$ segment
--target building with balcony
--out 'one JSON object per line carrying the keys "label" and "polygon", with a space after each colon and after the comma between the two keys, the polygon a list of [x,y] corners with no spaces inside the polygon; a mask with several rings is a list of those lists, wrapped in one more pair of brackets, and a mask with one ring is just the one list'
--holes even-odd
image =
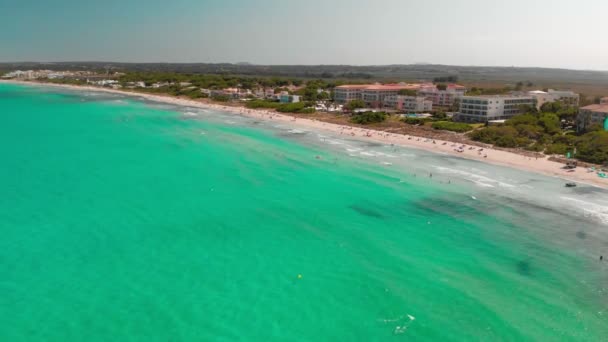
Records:
{"label": "building with balcony", "polygon": [[587,130],[590,126],[597,125],[606,125],[608,118],[608,97],[606,97],[601,99],[600,104],[595,104],[583,107],[581,107],[577,116],[577,129],[579,132]]}
{"label": "building with balcony", "polygon": [[421,96],[390,95],[385,97],[384,102],[384,106],[388,108],[395,109],[401,111],[413,113],[418,112],[425,112],[432,111],[433,107],[433,102],[425,97]]}
{"label": "building with balcony", "polygon": [[419,84],[413,84],[399,83],[397,84],[373,84],[351,85],[344,85],[334,88],[334,101],[341,104],[345,104],[353,100],[363,100],[367,106],[375,108],[383,107],[385,98],[388,96],[393,96],[398,95],[400,90],[412,90],[417,91],[422,86]]}
{"label": "building with balcony", "polygon": [[522,114],[525,106],[536,106],[536,98],[529,96],[485,95],[487,96],[465,96],[460,99],[460,110],[454,117],[455,121],[468,122],[487,122],[491,120],[503,120],[508,119],[518,114]]}
{"label": "building with balcony", "polygon": [[543,104],[553,102],[559,102],[568,107],[578,108],[580,100],[580,95],[571,91],[561,91],[550,89],[547,92],[538,90],[534,91],[530,91],[525,95],[535,97],[537,101],[537,109],[541,108]]}
{"label": "building with balcony", "polygon": [[466,87],[456,84],[450,84],[446,85],[445,89],[439,89],[436,85],[432,84],[424,84],[418,91],[418,96],[424,96],[431,100],[435,106],[452,106],[456,100],[461,98],[465,95]]}

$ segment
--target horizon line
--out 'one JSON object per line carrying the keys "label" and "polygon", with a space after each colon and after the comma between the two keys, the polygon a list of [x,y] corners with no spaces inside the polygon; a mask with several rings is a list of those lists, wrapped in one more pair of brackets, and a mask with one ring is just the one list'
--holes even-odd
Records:
{"label": "horizon line", "polygon": [[245,62],[170,62],[163,61],[148,62],[140,62],[106,61],[84,60],[63,60],[59,61],[0,61],[0,65],[5,64],[52,64],[75,63],[97,63],[120,64],[161,64],[190,65],[194,64],[213,65],[232,65],[253,66],[270,67],[291,66],[312,67],[335,66],[368,67],[414,66],[433,66],[456,67],[491,68],[535,69],[562,70],[600,72],[608,72],[608,70],[598,69],[582,69],[563,67],[524,66],[510,65],[512,66],[500,65],[469,65],[447,64],[419,62],[418,63],[392,64],[268,64]]}

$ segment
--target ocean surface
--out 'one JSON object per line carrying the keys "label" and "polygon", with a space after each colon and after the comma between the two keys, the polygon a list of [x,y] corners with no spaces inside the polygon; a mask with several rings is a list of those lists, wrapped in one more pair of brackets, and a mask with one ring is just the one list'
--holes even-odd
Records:
{"label": "ocean surface", "polygon": [[118,95],[0,84],[0,341],[566,341],[604,341],[608,339],[608,260],[599,261],[600,254],[608,257],[608,191],[589,186],[565,189],[563,180],[417,150],[349,140],[278,123],[207,110],[170,106]]}

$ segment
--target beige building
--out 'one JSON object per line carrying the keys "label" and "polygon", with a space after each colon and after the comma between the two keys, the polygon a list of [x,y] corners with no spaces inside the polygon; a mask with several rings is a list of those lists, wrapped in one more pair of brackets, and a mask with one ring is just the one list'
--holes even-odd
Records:
{"label": "beige building", "polygon": [[416,91],[420,88],[421,84],[412,84],[400,83],[398,84],[373,84],[351,85],[344,85],[334,88],[334,101],[341,104],[345,104],[353,100],[363,100],[367,106],[379,108],[384,106],[385,97],[398,95],[400,90],[412,90]]}
{"label": "beige building", "polygon": [[608,117],[608,97],[601,98],[600,104],[595,104],[583,107],[580,108],[579,113],[577,117],[577,131],[584,131],[593,125],[603,125]]}
{"label": "beige building", "polygon": [[559,102],[569,107],[578,107],[580,100],[580,95],[571,91],[561,91],[550,89],[547,92],[538,90],[534,91],[529,91],[526,95],[536,98],[537,102],[537,109],[541,108],[543,104],[551,102]]}
{"label": "beige building", "polygon": [[463,97],[466,91],[466,87],[456,84],[448,84],[445,89],[439,90],[437,86],[433,84],[425,84],[419,89],[418,94],[420,96],[424,96],[431,100],[435,106],[449,106],[453,105],[455,101]]}

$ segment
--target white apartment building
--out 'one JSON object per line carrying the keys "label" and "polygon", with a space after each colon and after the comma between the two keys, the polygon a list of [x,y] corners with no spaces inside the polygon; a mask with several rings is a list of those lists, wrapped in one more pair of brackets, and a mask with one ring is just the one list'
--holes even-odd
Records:
{"label": "white apartment building", "polygon": [[466,87],[456,84],[448,84],[444,90],[439,90],[437,86],[433,84],[424,84],[418,91],[418,96],[424,96],[433,101],[433,105],[440,106],[449,106],[453,105],[456,100],[461,98],[465,95]]}
{"label": "white apartment building", "polygon": [[433,101],[430,100],[423,96],[415,96],[395,95],[391,95],[384,98],[384,107],[395,109],[400,111],[413,112],[423,112],[432,111],[433,107]]}
{"label": "white apartment building", "polygon": [[559,102],[567,106],[572,107],[578,107],[580,100],[580,95],[571,91],[561,91],[550,89],[549,88],[547,92],[538,90],[534,91],[529,91],[526,95],[536,98],[537,102],[537,109],[540,109],[543,104],[551,102]]}
{"label": "white apartment building", "polygon": [[536,97],[528,96],[487,95],[485,96],[465,96],[460,99],[460,111],[453,119],[464,122],[486,122],[492,120],[501,120],[508,119],[514,116],[522,113],[522,106],[536,106]]}

